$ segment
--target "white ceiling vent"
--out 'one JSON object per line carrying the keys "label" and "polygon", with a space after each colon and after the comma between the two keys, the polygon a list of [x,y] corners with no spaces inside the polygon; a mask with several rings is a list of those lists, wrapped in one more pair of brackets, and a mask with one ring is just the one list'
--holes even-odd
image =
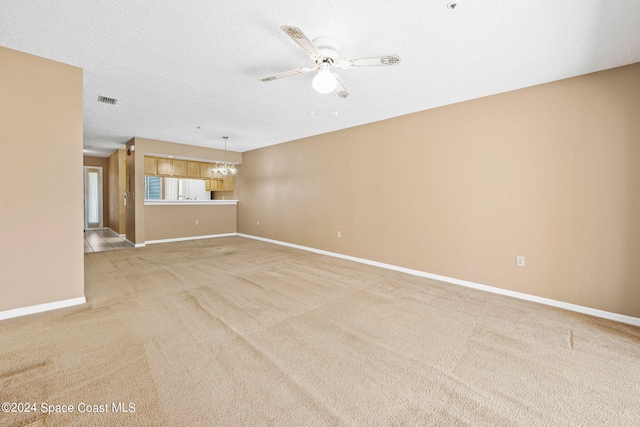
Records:
{"label": "white ceiling vent", "polygon": [[98,96],[98,97],[97,101],[103,103],[114,105],[116,104],[118,100],[114,98],[111,98],[102,96]]}

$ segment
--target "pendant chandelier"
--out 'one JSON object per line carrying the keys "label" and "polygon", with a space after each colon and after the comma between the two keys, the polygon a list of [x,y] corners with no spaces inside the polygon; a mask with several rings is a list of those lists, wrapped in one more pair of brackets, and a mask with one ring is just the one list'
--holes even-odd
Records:
{"label": "pendant chandelier", "polygon": [[238,172],[234,164],[227,162],[226,157],[226,149],[228,136],[223,136],[224,142],[224,162],[217,162],[212,170],[212,172],[225,176],[229,174],[235,175]]}

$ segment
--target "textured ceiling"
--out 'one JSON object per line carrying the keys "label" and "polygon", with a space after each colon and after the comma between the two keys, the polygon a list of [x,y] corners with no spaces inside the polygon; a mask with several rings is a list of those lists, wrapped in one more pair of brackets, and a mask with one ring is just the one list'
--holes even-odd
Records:
{"label": "textured ceiling", "polygon": [[[223,146],[222,135],[229,135],[228,148],[233,151],[244,151],[475,98],[624,65],[640,61],[640,0],[620,0],[613,3],[601,0],[458,0],[456,9],[447,8],[448,0],[406,0],[399,2],[375,0],[274,1],[148,0],[0,0],[0,45],[84,68],[84,145],[95,155],[108,155],[134,136],[219,148]],[[306,53],[278,28],[283,24],[300,27],[310,38],[331,37],[343,43],[342,57],[398,54],[403,58],[400,66],[336,70],[352,95],[346,100],[313,92],[310,73],[270,82],[258,82],[259,77],[312,65]],[[98,95],[119,99],[116,106],[97,103]]]}

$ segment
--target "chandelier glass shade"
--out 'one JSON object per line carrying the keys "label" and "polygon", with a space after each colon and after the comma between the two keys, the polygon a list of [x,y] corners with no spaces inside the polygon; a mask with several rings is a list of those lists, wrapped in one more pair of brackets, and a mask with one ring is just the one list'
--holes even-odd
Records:
{"label": "chandelier glass shade", "polygon": [[227,162],[226,157],[226,145],[228,136],[222,136],[225,142],[224,147],[224,162],[217,162],[213,168],[211,172],[225,176],[229,174],[234,175],[238,172],[234,164]]}
{"label": "chandelier glass shade", "polygon": [[223,162],[221,163],[216,163],[216,164],[212,170],[215,173],[221,174],[221,175],[225,176],[229,174],[235,175],[238,172],[234,165],[230,163]]}

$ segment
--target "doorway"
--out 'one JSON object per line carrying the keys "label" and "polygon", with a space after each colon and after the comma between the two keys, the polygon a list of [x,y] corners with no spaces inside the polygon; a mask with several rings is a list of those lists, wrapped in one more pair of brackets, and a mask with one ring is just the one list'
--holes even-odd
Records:
{"label": "doorway", "polygon": [[103,196],[102,192],[103,184],[103,171],[102,167],[88,166],[84,166],[84,230],[95,230],[103,228]]}

